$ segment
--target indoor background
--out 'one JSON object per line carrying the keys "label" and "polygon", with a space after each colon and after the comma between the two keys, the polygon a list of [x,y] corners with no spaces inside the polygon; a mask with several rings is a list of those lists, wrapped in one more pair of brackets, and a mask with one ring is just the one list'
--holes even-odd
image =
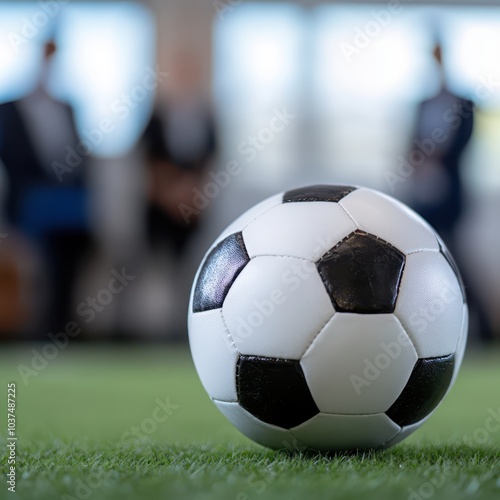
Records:
{"label": "indoor background", "polygon": [[[473,111],[464,110],[457,123],[474,116],[472,135],[460,155],[460,184],[463,206],[446,228],[446,238],[464,274],[473,309],[471,329],[473,340],[500,338],[500,230],[500,7],[409,3],[271,2],[182,0],[131,2],[87,2],[48,0],[44,2],[0,2],[0,103],[19,103],[36,101],[41,124],[37,130],[24,126],[25,140],[15,131],[10,107],[0,107],[0,164],[2,219],[0,239],[0,334],[4,339],[44,341],[73,320],[82,330],[79,340],[152,340],[185,339],[189,292],[196,268],[213,239],[237,216],[263,198],[290,188],[313,183],[354,183],[378,189],[417,207],[434,201],[451,186],[427,165],[430,155],[416,143],[419,127],[432,127],[432,116],[422,117],[420,104],[446,88],[449,94],[474,103]],[[13,156],[33,149],[44,172],[34,182],[18,172]],[[70,110],[76,137],[64,139],[62,110]],[[52,157],[39,143],[53,145]]]}

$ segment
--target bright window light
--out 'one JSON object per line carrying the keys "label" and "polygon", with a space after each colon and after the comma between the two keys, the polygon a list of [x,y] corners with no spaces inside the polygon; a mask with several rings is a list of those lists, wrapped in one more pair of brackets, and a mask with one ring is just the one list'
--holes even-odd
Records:
{"label": "bright window light", "polygon": [[[74,104],[77,128],[81,134],[98,126],[103,117],[113,121],[114,131],[106,135],[105,140],[95,146],[93,153],[102,156],[114,156],[124,154],[134,145],[149,115],[154,98],[154,89],[144,89],[143,80],[147,73],[155,71],[154,23],[149,11],[140,5],[129,3],[85,3],[69,2],[53,20],[57,21],[56,32],[59,48],[51,77],[51,91],[56,96]],[[7,66],[0,76],[0,100],[4,101],[20,97],[31,89],[36,81],[40,58],[41,43],[52,23],[48,22],[30,42],[11,58],[5,41],[9,33],[22,34],[24,17],[29,20],[43,12],[39,3],[20,4],[16,2],[0,3],[0,61],[7,61]]]}
{"label": "bright window light", "polygon": [[[270,101],[280,94],[285,98],[293,93],[300,78],[301,30],[303,26],[300,8],[287,4],[242,4],[215,25],[215,90],[217,98],[225,103],[233,98],[250,107],[257,101]],[[243,94],[246,98],[241,101]]]}
{"label": "bright window light", "polygon": [[219,117],[223,131],[221,135],[224,157],[241,162],[245,168],[242,177],[246,186],[254,184],[268,187],[272,184],[281,185],[291,166],[297,162],[294,126],[287,126],[282,132],[276,133],[271,142],[258,150],[256,159],[248,164],[240,152],[242,143],[250,136],[255,136],[267,126],[278,109],[285,108],[292,112],[297,111],[297,98],[302,82],[302,45],[303,13],[300,7],[284,3],[265,3],[259,4],[243,3],[217,22],[214,28],[214,92]]}
{"label": "bright window light", "polygon": [[[500,106],[500,84],[494,88],[488,99],[478,100],[475,90],[481,79],[500,82],[500,9],[444,6],[417,6],[401,3],[397,12],[389,12],[389,4],[351,5],[327,5],[303,8],[287,3],[276,4],[261,2],[241,4],[215,24],[215,48],[214,83],[223,140],[223,149],[227,157],[234,158],[239,141],[266,123],[270,108],[278,103],[292,103],[297,114],[297,134],[275,143],[261,154],[249,172],[263,184],[282,183],[295,166],[293,158],[306,165],[308,174],[321,172],[323,180],[361,182],[383,189],[387,187],[383,173],[394,166],[399,154],[405,153],[411,139],[415,110],[419,101],[434,94],[439,89],[437,66],[431,55],[437,29],[444,47],[446,82],[458,94],[473,98],[481,108],[493,111]],[[499,184],[496,155],[485,152],[495,150],[484,143],[485,137],[496,137],[496,118],[481,121],[478,114],[476,133],[481,135],[482,148],[475,147],[472,163],[484,165],[481,187]],[[470,178],[479,182],[478,168],[471,169]],[[276,176],[277,164],[281,165],[281,174]],[[377,26],[381,18],[386,26]]]}
{"label": "bright window light", "polygon": [[[457,91],[468,94],[483,107],[500,107],[500,83],[495,87],[495,82],[500,82],[500,13],[498,9],[466,9],[466,15],[454,12],[447,26],[446,35],[450,41],[448,58],[449,60],[448,71],[452,82]],[[478,95],[476,90],[479,84],[489,81],[491,85],[489,95],[480,91]]]}
{"label": "bright window light", "polygon": [[359,98],[385,100],[389,99],[412,98],[421,91],[422,82],[419,73],[425,61],[422,55],[422,47],[425,38],[421,32],[419,23],[405,15],[402,7],[399,14],[391,14],[387,26],[383,27],[376,23],[372,14],[367,8],[328,6],[318,8],[316,14],[317,51],[316,80],[323,99],[328,95],[328,103],[331,98],[345,102],[345,95],[355,95]]}

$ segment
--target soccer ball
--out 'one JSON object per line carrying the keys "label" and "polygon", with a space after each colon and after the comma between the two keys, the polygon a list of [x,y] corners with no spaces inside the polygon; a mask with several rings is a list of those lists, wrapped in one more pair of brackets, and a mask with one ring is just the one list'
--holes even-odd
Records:
{"label": "soccer ball", "polygon": [[462,361],[467,337],[468,313],[462,281],[452,257],[435,231],[407,206],[375,190],[353,186],[323,185],[302,188],[273,196],[247,211],[220,235],[205,256],[194,281],[188,315],[190,347],[197,372],[206,391],[222,413],[246,436],[267,447],[333,451],[386,448],[403,440],[427,419],[453,384]]}

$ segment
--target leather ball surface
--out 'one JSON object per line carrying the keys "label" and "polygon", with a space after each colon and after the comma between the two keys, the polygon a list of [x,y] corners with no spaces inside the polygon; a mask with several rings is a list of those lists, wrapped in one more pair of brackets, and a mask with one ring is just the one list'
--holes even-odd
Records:
{"label": "leather ball surface", "polygon": [[435,231],[407,206],[375,190],[353,186],[325,185],[301,188],[273,196],[247,211],[221,234],[207,252],[194,281],[188,315],[189,337],[194,364],[205,390],[222,413],[246,436],[267,447],[332,451],[383,448],[395,445],[417,429],[434,411],[453,384],[462,361],[468,330],[468,313],[462,281],[452,257]]}

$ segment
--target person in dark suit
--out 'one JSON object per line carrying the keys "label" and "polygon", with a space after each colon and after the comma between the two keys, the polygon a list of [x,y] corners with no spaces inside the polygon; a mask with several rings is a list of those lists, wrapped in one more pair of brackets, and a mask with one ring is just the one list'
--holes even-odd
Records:
{"label": "person in dark suit", "polygon": [[150,247],[162,247],[172,249],[174,257],[182,254],[188,242],[199,226],[201,214],[196,210],[187,217],[180,207],[185,206],[193,206],[193,200],[197,189],[203,190],[213,160],[217,153],[218,143],[215,118],[210,105],[200,86],[203,76],[202,69],[203,65],[196,53],[187,48],[180,48],[174,55],[171,65],[170,80],[171,86],[167,101],[157,104],[143,135],[141,143],[145,152],[148,183],[148,203],[146,224]]}
{"label": "person in dark suit", "polygon": [[199,220],[198,214],[192,214],[187,221],[179,209],[181,204],[192,205],[195,188],[202,188],[210,163],[217,151],[215,124],[209,109],[197,102],[187,104],[175,105],[155,110],[143,135],[142,142],[145,150],[148,175],[148,186],[147,231],[150,244],[154,246],[164,243],[172,249],[175,255],[179,255],[198,226]]}
{"label": "person in dark suit", "polygon": [[467,296],[470,310],[477,319],[479,330],[478,335],[485,339],[492,339],[492,329],[483,306],[469,285],[466,266],[461,263],[461,254],[455,243],[455,231],[464,211],[464,190],[460,169],[463,155],[471,139],[474,125],[474,106],[473,102],[455,94],[448,88],[445,77],[441,44],[437,43],[433,51],[433,56],[439,70],[440,88],[436,95],[421,102],[418,108],[413,145],[417,147],[423,160],[415,169],[413,180],[413,208],[434,227],[454,256],[458,263],[466,285]]}
{"label": "person in dark suit", "polygon": [[[65,165],[69,151],[77,149],[79,141],[71,106],[55,99],[46,88],[52,61],[57,49],[55,40],[48,40],[43,46],[43,58],[38,83],[34,91],[20,99],[0,105],[0,159],[5,169],[8,184],[5,211],[7,223],[29,237],[33,243],[39,247],[45,259],[50,287],[52,291],[48,316],[48,329],[64,328],[64,323],[72,318],[71,301],[74,282],[80,260],[91,244],[87,211],[87,190],[85,184],[85,161],[61,179],[53,165]],[[38,335],[43,337],[48,331],[37,331]]]}
{"label": "person in dark suit", "polygon": [[[434,48],[433,55],[438,66],[441,83],[439,92],[434,96],[420,103],[417,114],[416,129],[413,144],[420,144],[425,157],[424,162],[415,169],[414,207],[438,232],[448,245],[452,246],[453,233],[463,211],[463,189],[460,171],[461,158],[472,136],[474,117],[473,103],[451,92],[447,87],[444,75],[441,45],[437,44]],[[443,132],[436,135],[438,129]],[[434,140],[439,136],[439,141]]]}

